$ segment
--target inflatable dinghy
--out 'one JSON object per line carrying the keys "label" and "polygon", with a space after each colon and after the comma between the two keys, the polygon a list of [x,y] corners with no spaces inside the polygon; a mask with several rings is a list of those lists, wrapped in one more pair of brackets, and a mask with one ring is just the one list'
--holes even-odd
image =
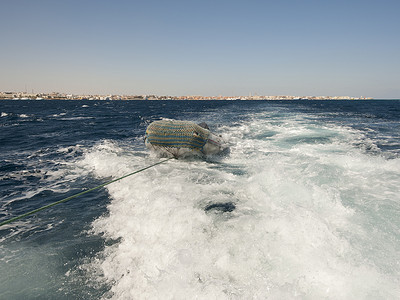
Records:
{"label": "inflatable dinghy", "polygon": [[228,150],[228,146],[222,138],[210,132],[207,125],[204,122],[198,125],[193,122],[188,121],[168,120],[161,120],[159,121],[155,121],[148,126],[145,135],[145,144],[147,148],[163,156],[172,157],[203,156],[214,155],[223,153]]}

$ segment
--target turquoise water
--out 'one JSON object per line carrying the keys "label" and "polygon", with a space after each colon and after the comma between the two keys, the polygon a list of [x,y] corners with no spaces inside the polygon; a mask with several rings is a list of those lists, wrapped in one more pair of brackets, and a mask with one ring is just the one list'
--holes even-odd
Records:
{"label": "turquoise water", "polygon": [[9,299],[247,299],[398,299],[400,292],[400,201],[398,184],[400,180],[400,101],[297,101],[293,102],[251,101],[192,102],[188,101],[127,101],[0,101],[0,135],[1,159],[0,172],[1,220],[20,214],[159,161],[143,144],[144,130],[151,121],[164,118],[207,122],[213,132],[220,134],[232,145],[227,157],[199,160],[174,160],[9,225],[0,228],[0,264],[2,272],[0,283],[0,298]]}

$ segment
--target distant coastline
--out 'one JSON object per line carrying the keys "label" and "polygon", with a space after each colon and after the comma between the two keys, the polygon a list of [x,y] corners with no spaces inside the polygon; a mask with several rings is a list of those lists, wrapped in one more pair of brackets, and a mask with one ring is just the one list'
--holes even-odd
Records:
{"label": "distant coastline", "polygon": [[371,100],[374,98],[368,97],[333,96],[300,96],[280,95],[272,96],[260,95],[238,96],[206,96],[196,95],[174,96],[144,95],[115,95],[111,94],[107,95],[90,95],[68,94],[56,92],[48,93],[38,93],[16,92],[0,92],[0,100]]}

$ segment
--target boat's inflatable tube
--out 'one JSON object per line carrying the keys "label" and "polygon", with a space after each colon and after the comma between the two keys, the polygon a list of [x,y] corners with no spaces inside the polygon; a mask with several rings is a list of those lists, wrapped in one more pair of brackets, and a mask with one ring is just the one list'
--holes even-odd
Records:
{"label": "boat's inflatable tube", "polygon": [[145,135],[145,143],[146,147],[164,156],[172,157],[184,157],[196,155],[199,156],[220,154],[228,149],[228,148],[225,142],[222,138],[211,133],[208,129],[207,125],[203,124],[201,126],[189,121],[165,120],[161,120],[159,121],[155,121],[148,126]]}

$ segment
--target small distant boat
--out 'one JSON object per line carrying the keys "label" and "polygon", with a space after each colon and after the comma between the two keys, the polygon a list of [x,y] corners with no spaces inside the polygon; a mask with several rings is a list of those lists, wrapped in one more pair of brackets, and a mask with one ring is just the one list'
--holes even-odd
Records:
{"label": "small distant boat", "polygon": [[208,127],[205,123],[198,124],[189,121],[167,120],[162,120],[158,121],[155,121],[148,126],[145,135],[145,144],[147,148],[163,156],[172,157],[205,156],[220,154],[230,151],[226,142],[221,137],[211,133]]}

